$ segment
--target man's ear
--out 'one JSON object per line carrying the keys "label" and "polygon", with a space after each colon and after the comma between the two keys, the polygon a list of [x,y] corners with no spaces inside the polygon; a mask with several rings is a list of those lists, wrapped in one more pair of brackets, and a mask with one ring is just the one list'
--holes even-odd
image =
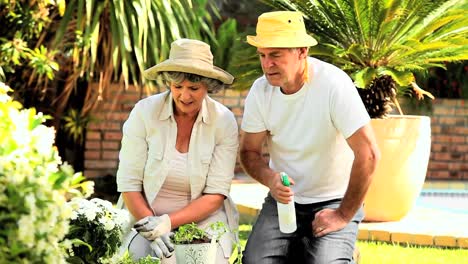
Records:
{"label": "man's ear", "polygon": [[307,47],[303,47],[299,48],[299,55],[300,59],[304,59],[307,58],[308,53],[308,49],[310,48]]}

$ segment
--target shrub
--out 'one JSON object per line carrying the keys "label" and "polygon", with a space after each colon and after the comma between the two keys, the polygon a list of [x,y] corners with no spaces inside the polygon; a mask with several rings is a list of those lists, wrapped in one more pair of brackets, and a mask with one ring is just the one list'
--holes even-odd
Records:
{"label": "shrub", "polygon": [[[32,109],[23,109],[21,104],[12,100],[8,93],[11,89],[0,81],[0,146],[0,259],[6,263],[65,263],[67,241],[62,240],[70,228],[68,221],[71,214],[71,209],[66,203],[66,197],[82,195],[81,191],[73,188],[84,188],[84,192],[89,193],[93,191],[91,185],[78,183],[84,178],[79,174],[75,174],[70,166],[62,163],[54,144],[54,129],[42,125],[46,117]],[[73,192],[69,192],[71,187]]]}

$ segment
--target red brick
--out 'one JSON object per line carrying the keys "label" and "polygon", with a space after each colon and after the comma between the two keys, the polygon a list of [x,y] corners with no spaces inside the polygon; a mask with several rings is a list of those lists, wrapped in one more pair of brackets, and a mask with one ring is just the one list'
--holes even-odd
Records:
{"label": "red brick", "polygon": [[119,155],[119,151],[103,151],[102,154],[102,158],[106,160],[118,160]]}
{"label": "red brick", "polygon": [[99,121],[91,123],[88,125],[88,129],[93,130],[121,130],[122,124],[124,122],[110,122],[102,121]]}
{"label": "red brick", "polygon": [[105,130],[119,130],[119,132],[122,128],[123,122],[105,122],[101,124],[102,129]]}
{"label": "red brick", "polygon": [[462,164],[460,163],[454,163],[452,162],[448,164],[448,167],[450,171],[460,171],[462,167]]}
{"label": "red brick", "polygon": [[454,179],[458,180],[462,179],[463,175],[464,174],[458,171],[449,171],[449,173],[450,179],[454,180]]}
{"label": "red brick", "polygon": [[101,138],[101,133],[96,131],[88,131],[86,134],[86,139],[89,140],[100,140]]}
{"label": "red brick", "polygon": [[239,106],[239,98],[225,98],[223,104],[227,106]]}
{"label": "red brick", "polygon": [[449,151],[453,152],[468,153],[468,144],[456,144],[458,145],[454,145],[450,146]]}
{"label": "red brick", "polygon": [[136,92],[133,92],[129,93],[125,93],[118,96],[118,102],[123,103],[135,103],[141,99],[140,95],[141,94]]}
{"label": "red brick", "polygon": [[430,172],[430,176],[431,178],[442,179],[446,179],[450,178],[449,172],[447,171],[432,171]]}
{"label": "red brick", "polygon": [[448,170],[449,166],[450,165],[446,162],[432,161],[428,163],[430,164],[429,165],[428,168],[431,170]]}
{"label": "red brick", "polygon": [[121,111],[130,113],[133,108],[134,108],[135,104],[133,103],[125,103],[123,104],[122,104],[120,109]]}
{"label": "red brick", "polygon": [[438,107],[434,109],[433,114],[436,115],[453,115],[455,114],[455,110],[454,108],[442,107]]}
{"label": "red brick", "polygon": [[446,151],[447,147],[445,144],[435,143],[433,142],[431,146],[431,152],[441,152]]}
{"label": "red brick", "polygon": [[230,89],[226,89],[225,92],[225,96],[228,97],[239,97],[241,92],[237,90]]}
{"label": "red brick", "polygon": [[[450,135],[450,142],[457,143],[465,143],[465,137],[463,136],[456,136],[452,135],[451,137]],[[468,137],[468,136],[466,137],[467,139]]]}
{"label": "red brick", "polygon": [[460,116],[462,116],[467,117],[468,115],[468,108],[459,108],[455,109],[455,115]]}
{"label": "red brick", "polygon": [[243,113],[242,108],[238,107],[234,107],[230,110],[234,113],[235,116],[242,116]]}
{"label": "red brick", "polygon": [[440,160],[438,161],[443,160],[451,160],[450,153],[434,153],[433,157],[435,161],[436,160]]}
{"label": "red brick", "polygon": [[433,135],[436,134],[440,134],[441,132],[441,126],[437,124],[432,123],[431,128],[431,132]]}
{"label": "red brick", "polygon": [[102,142],[102,149],[109,150],[116,150],[120,149],[120,142],[118,141],[105,141],[107,142]]}
{"label": "red brick", "polygon": [[85,163],[85,168],[88,169],[102,169],[113,168],[117,168],[117,161],[115,160],[86,160]]}
{"label": "red brick", "polygon": [[89,179],[103,176],[104,174],[105,176],[105,172],[101,170],[85,170],[83,174],[87,179]]}
{"label": "red brick", "polygon": [[101,153],[98,149],[97,151],[95,150],[86,150],[84,155],[86,160],[93,160],[100,159],[101,157]]}
{"label": "red brick", "polygon": [[122,133],[120,132],[105,132],[104,135],[104,139],[107,140],[116,140],[120,141],[122,138]]}
{"label": "red brick", "polygon": [[129,113],[125,112],[116,112],[112,113],[109,113],[107,116],[107,120],[123,121],[127,120]]}
{"label": "red brick", "polygon": [[440,119],[439,123],[443,125],[464,125],[465,123],[465,118],[461,117],[440,117]]}
{"label": "red brick", "polygon": [[465,171],[468,172],[468,162],[462,162],[460,168],[461,171]]}
{"label": "red brick", "polygon": [[93,141],[87,140],[89,141],[86,141],[85,145],[85,149],[100,149],[101,147],[101,142],[99,141]]}

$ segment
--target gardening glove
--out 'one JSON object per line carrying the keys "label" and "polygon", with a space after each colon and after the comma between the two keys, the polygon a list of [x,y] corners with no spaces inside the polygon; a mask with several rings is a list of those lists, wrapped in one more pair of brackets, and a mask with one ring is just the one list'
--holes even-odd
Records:
{"label": "gardening glove", "polygon": [[135,230],[141,235],[147,239],[152,241],[161,236],[171,231],[171,222],[169,216],[166,214],[159,216],[148,216],[141,219],[134,224]]}
{"label": "gardening glove", "polygon": [[160,259],[164,256],[164,257],[168,258],[172,255],[174,250],[174,246],[170,238],[171,233],[167,233],[157,238],[153,241],[151,242],[150,246],[154,252],[156,256]]}

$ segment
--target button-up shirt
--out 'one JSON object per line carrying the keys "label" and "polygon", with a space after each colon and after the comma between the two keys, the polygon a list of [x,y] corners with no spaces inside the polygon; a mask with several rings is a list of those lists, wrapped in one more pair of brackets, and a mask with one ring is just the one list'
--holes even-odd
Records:
{"label": "button-up shirt", "polygon": [[[177,126],[174,116],[172,95],[169,91],[142,99],[135,105],[123,127],[123,133],[122,144],[119,156],[119,165],[117,173],[118,192],[143,192],[149,204],[154,200],[162,186],[168,173],[169,163],[174,156],[177,134]],[[202,102],[202,106],[193,127],[189,145],[187,169],[186,173],[190,180],[191,192],[191,200],[197,199],[203,194],[221,194],[226,197],[224,205],[231,231],[237,229],[238,223],[238,216],[236,208],[229,196],[231,182],[233,178],[238,146],[238,129],[236,120],[232,112],[223,105],[206,96]]]}

